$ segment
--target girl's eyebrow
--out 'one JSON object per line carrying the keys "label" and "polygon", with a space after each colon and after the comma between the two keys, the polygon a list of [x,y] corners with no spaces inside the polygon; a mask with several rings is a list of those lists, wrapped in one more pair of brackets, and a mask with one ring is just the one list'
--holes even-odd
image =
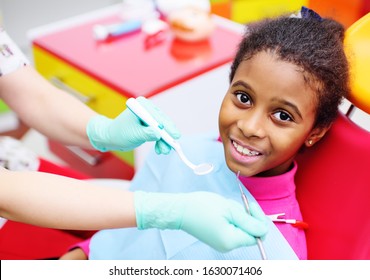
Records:
{"label": "girl's eyebrow", "polygon": [[273,101],[276,101],[285,105],[291,108],[298,114],[301,119],[302,119],[302,113],[301,115],[300,111],[296,105],[286,100],[278,98],[273,98]]}
{"label": "girl's eyebrow", "polygon": [[236,81],[236,82],[232,84],[232,87],[242,86],[243,87],[250,90],[253,90],[250,85],[245,82],[241,80],[240,80]]}

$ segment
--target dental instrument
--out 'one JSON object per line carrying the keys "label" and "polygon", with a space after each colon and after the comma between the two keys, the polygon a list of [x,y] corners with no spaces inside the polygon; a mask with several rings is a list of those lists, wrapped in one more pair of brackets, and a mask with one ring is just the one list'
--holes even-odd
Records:
{"label": "dental instrument", "polygon": [[277,222],[290,224],[295,227],[302,229],[308,229],[308,224],[305,222],[294,219],[288,219],[282,218],[280,217],[285,215],[285,213],[277,213],[279,214],[267,215],[273,222]]}
{"label": "dental instrument", "polygon": [[162,139],[176,151],[182,161],[190,168],[191,168],[196,175],[205,175],[209,173],[213,170],[213,165],[209,163],[204,163],[196,165],[189,161],[185,155],[179,143],[172,137],[167,133],[163,125],[159,124],[145,108],[134,98],[129,98],[126,103],[127,108],[128,108],[140,119],[147,125],[152,127],[160,133]]}
{"label": "dental instrument", "polygon": [[[239,178],[240,172],[241,171],[238,171],[236,176],[238,185],[241,193],[242,200],[243,202],[247,213],[250,214],[249,202],[241,186]],[[267,258],[262,242],[261,238],[257,237],[256,236],[257,245],[259,249],[261,256],[262,260],[267,260]]]}
{"label": "dental instrument", "polygon": [[135,31],[140,30],[142,25],[142,21],[140,20],[129,20],[127,21],[123,21],[123,22],[105,25],[99,24],[94,25],[93,30],[93,34],[95,39],[99,41],[103,41],[109,38],[115,37],[134,32]]}

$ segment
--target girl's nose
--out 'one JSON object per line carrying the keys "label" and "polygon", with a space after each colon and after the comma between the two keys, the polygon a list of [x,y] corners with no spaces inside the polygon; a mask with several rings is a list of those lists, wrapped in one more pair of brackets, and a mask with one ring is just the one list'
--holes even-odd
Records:
{"label": "girl's nose", "polygon": [[266,135],[266,122],[264,119],[262,114],[255,111],[248,111],[250,112],[244,114],[241,117],[237,122],[237,126],[242,132],[244,136],[249,138],[251,137],[264,138]]}

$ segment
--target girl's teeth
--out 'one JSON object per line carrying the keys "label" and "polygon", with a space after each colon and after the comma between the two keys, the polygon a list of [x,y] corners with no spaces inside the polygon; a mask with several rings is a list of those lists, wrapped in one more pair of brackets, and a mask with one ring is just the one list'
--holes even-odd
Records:
{"label": "girl's teeth", "polygon": [[243,153],[243,147],[242,146],[238,146],[236,147],[238,152]]}
{"label": "girl's teeth", "polygon": [[242,152],[244,154],[248,154],[251,152],[246,148],[244,148]]}
{"label": "girl's teeth", "polygon": [[234,141],[232,142],[234,147],[235,147],[238,152],[244,155],[253,156],[259,155],[259,153],[255,151],[251,151],[248,149],[239,145],[235,142]]}

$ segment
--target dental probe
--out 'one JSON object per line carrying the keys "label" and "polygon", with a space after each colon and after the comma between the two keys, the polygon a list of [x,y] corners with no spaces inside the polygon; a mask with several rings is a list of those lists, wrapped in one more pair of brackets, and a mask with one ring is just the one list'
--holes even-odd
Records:
{"label": "dental probe", "polygon": [[[247,213],[250,215],[250,210],[249,203],[245,194],[241,186],[239,178],[240,172],[241,171],[238,171],[237,176],[238,185],[240,190],[242,199]],[[259,249],[261,256],[262,260],[267,260],[267,257],[263,246],[262,241],[260,237],[256,237],[257,245]]]}

